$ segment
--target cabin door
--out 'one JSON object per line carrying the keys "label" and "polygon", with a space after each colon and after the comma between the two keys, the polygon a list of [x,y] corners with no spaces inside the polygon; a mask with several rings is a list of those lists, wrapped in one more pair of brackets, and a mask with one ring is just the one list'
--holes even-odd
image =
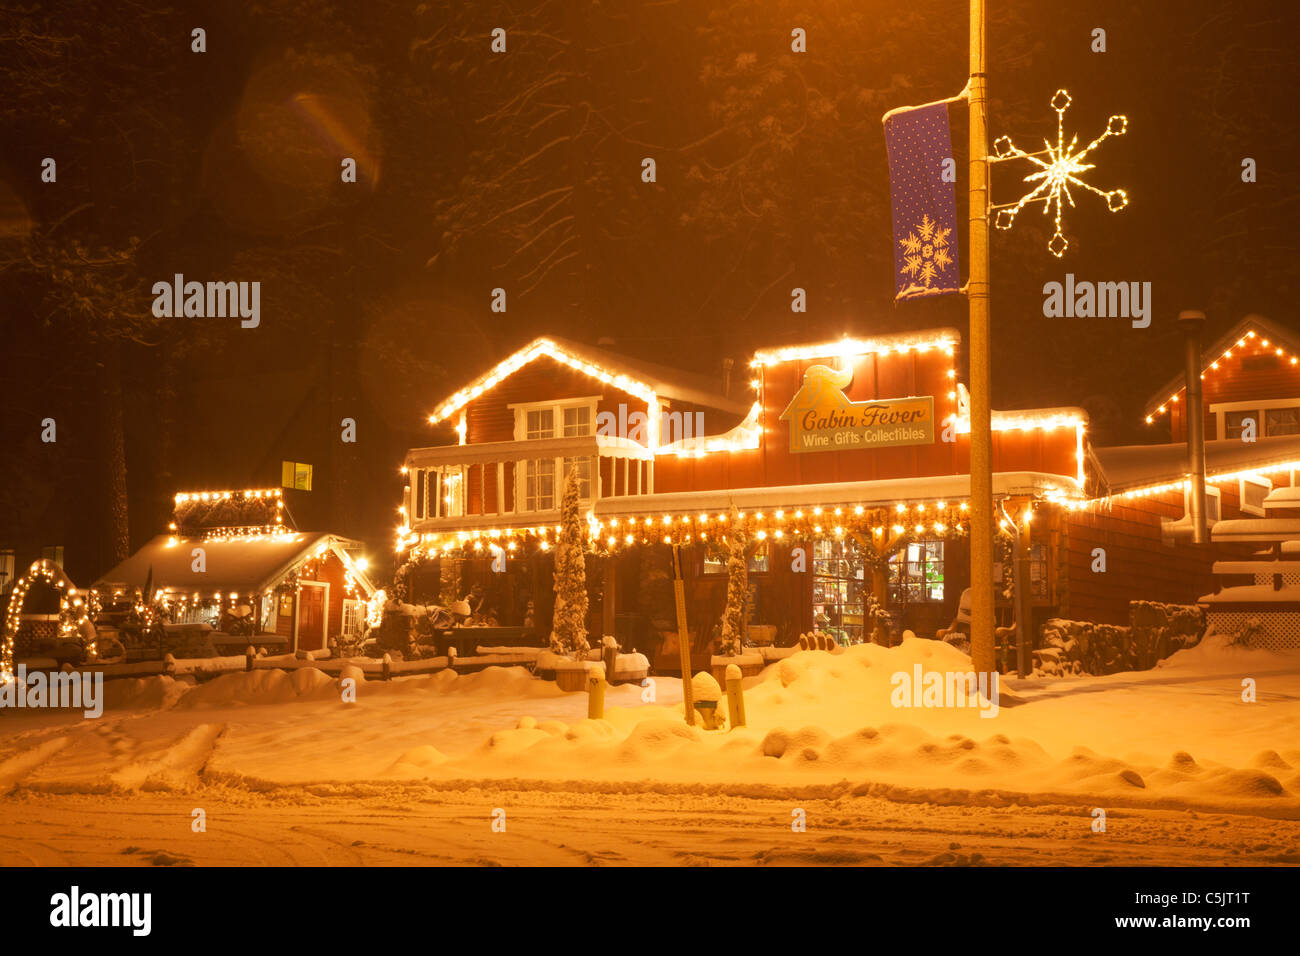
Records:
{"label": "cabin door", "polygon": [[327,629],[328,584],[320,582],[304,582],[300,584],[298,596],[298,614],[295,634],[297,650],[316,650],[326,647]]}

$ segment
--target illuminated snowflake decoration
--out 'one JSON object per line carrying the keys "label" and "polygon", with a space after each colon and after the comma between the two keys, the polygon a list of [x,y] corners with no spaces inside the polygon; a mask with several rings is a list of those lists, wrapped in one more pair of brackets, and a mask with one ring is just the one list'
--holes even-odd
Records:
{"label": "illuminated snowflake decoration", "polygon": [[1000,137],[994,144],[995,156],[1000,160],[1023,158],[1038,166],[1040,170],[1025,177],[1024,182],[1037,182],[1036,187],[1017,202],[996,208],[997,212],[995,223],[999,229],[1010,229],[1018,212],[1032,203],[1042,203],[1044,215],[1055,212],[1055,232],[1048,244],[1049,250],[1058,258],[1063,256],[1069,245],[1062,232],[1063,198],[1073,209],[1075,205],[1071,185],[1105,198],[1109,211],[1116,212],[1128,205],[1128,197],[1123,189],[1101,190],[1080,179],[1079,175],[1095,167],[1084,161],[1094,149],[1110,137],[1123,135],[1127,130],[1127,117],[1114,115],[1109,118],[1105,131],[1082,149],[1077,149],[1078,137],[1074,135],[1067,145],[1064,139],[1064,113],[1071,103],[1070,95],[1063,89],[1057,91],[1050,103],[1058,115],[1058,138],[1055,147],[1044,139],[1044,154],[1030,154],[1016,147],[1008,136]]}
{"label": "illuminated snowflake decoration", "polygon": [[952,228],[942,229],[925,214],[918,225],[903,239],[899,240],[904,252],[904,264],[900,272],[928,289],[940,271],[945,269],[954,262],[949,249],[949,236]]}

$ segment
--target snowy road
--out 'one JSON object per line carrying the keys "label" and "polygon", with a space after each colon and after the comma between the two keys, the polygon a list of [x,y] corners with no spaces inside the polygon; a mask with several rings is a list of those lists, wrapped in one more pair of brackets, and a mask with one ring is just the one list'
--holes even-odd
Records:
{"label": "snowy road", "polygon": [[[127,796],[32,794],[0,801],[0,865],[280,866],[429,865],[1184,865],[1220,866],[1300,863],[1300,821],[1158,810],[1112,810],[1105,834],[1092,833],[1088,808],[1080,805],[943,805],[843,794],[807,797],[631,792],[594,793],[576,789],[445,788],[411,785],[360,792],[321,794],[295,791],[268,796],[212,789],[198,794],[141,793]],[[797,807],[807,812],[807,833],[791,833],[791,810]],[[197,806],[206,812],[207,832],[191,833],[191,813]],[[496,808],[505,810],[506,832],[492,832],[491,817]]]}
{"label": "snowy road", "polygon": [[[658,680],[653,702],[636,686],[610,688],[605,720],[586,720],[586,695],[565,693],[517,668],[363,684],[354,703],[343,702],[337,682],[314,668],[233,674],[196,686],[165,678],[111,682],[105,715],[96,721],[45,711],[0,713],[0,864],[219,864],[554,863],[1173,864],[1298,864],[1300,856],[1300,653],[1264,654],[1207,642],[1151,671],[1100,678],[1008,682],[992,719],[969,707],[896,707],[891,678],[916,666],[937,670],[968,668],[968,660],[946,645],[916,640],[899,647],[799,653],[746,682],[747,727],[711,733],[683,724],[680,681]],[[206,811],[207,832],[191,833],[191,811]],[[791,832],[792,813],[805,814],[808,832]],[[1106,811],[1106,832],[1091,830],[1096,808]],[[491,817],[505,811],[506,833],[492,832]]]}

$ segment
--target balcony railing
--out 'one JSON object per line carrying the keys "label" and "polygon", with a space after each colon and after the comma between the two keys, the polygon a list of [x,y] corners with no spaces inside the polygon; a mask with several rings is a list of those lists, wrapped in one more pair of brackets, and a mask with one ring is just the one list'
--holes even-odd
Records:
{"label": "balcony railing", "polygon": [[451,530],[481,524],[486,516],[548,525],[558,521],[567,465],[584,461],[591,462],[583,510],[599,499],[654,494],[654,455],[648,448],[629,439],[598,435],[429,447],[410,450],[405,461],[409,484],[405,507],[411,531]]}

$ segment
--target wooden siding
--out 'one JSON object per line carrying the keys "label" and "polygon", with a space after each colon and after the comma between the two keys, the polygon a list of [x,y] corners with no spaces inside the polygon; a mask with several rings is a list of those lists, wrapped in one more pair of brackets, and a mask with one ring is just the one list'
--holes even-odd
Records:
{"label": "wooden siding", "polygon": [[[1300,364],[1292,365],[1289,358],[1278,358],[1270,348],[1248,346],[1244,351],[1233,350],[1233,359],[1219,359],[1220,369],[1206,371],[1202,385],[1207,439],[1212,440],[1217,437],[1217,421],[1210,411],[1210,405],[1258,400],[1262,402],[1300,398]],[[1170,416],[1171,442],[1186,442],[1186,421],[1184,390],[1180,388],[1177,403],[1166,403]],[[1275,362],[1264,363],[1271,357]],[[1167,402],[1169,396],[1161,396]]]}
{"label": "wooden siding", "polygon": [[[1218,584],[1210,569],[1214,561],[1245,557],[1262,544],[1194,545],[1184,539],[1173,546],[1162,544],[1161,519],[1176,520],[1184,515],[1183,492],[1173,491],[1157,496],[1133,499],[1117,499],[1089,510],[1066,513],[1061,559],[1067,584],[1063,590],[1060,614],[1067,618],[1114,624],[1128,624],[1128,602],[1138,600],[1185,604],[1195,603],[1199,596],[1216,591]],[[1214,485],[1220,489],[1221,520],[1255,517],[1240,512],[1238,483],[1225,482]],[[1106,553],[1106,573],[1092,572],[1094,548],[1103,548]],[[1288,473],[1271,474],[1276,486],[1288,484]]]}

